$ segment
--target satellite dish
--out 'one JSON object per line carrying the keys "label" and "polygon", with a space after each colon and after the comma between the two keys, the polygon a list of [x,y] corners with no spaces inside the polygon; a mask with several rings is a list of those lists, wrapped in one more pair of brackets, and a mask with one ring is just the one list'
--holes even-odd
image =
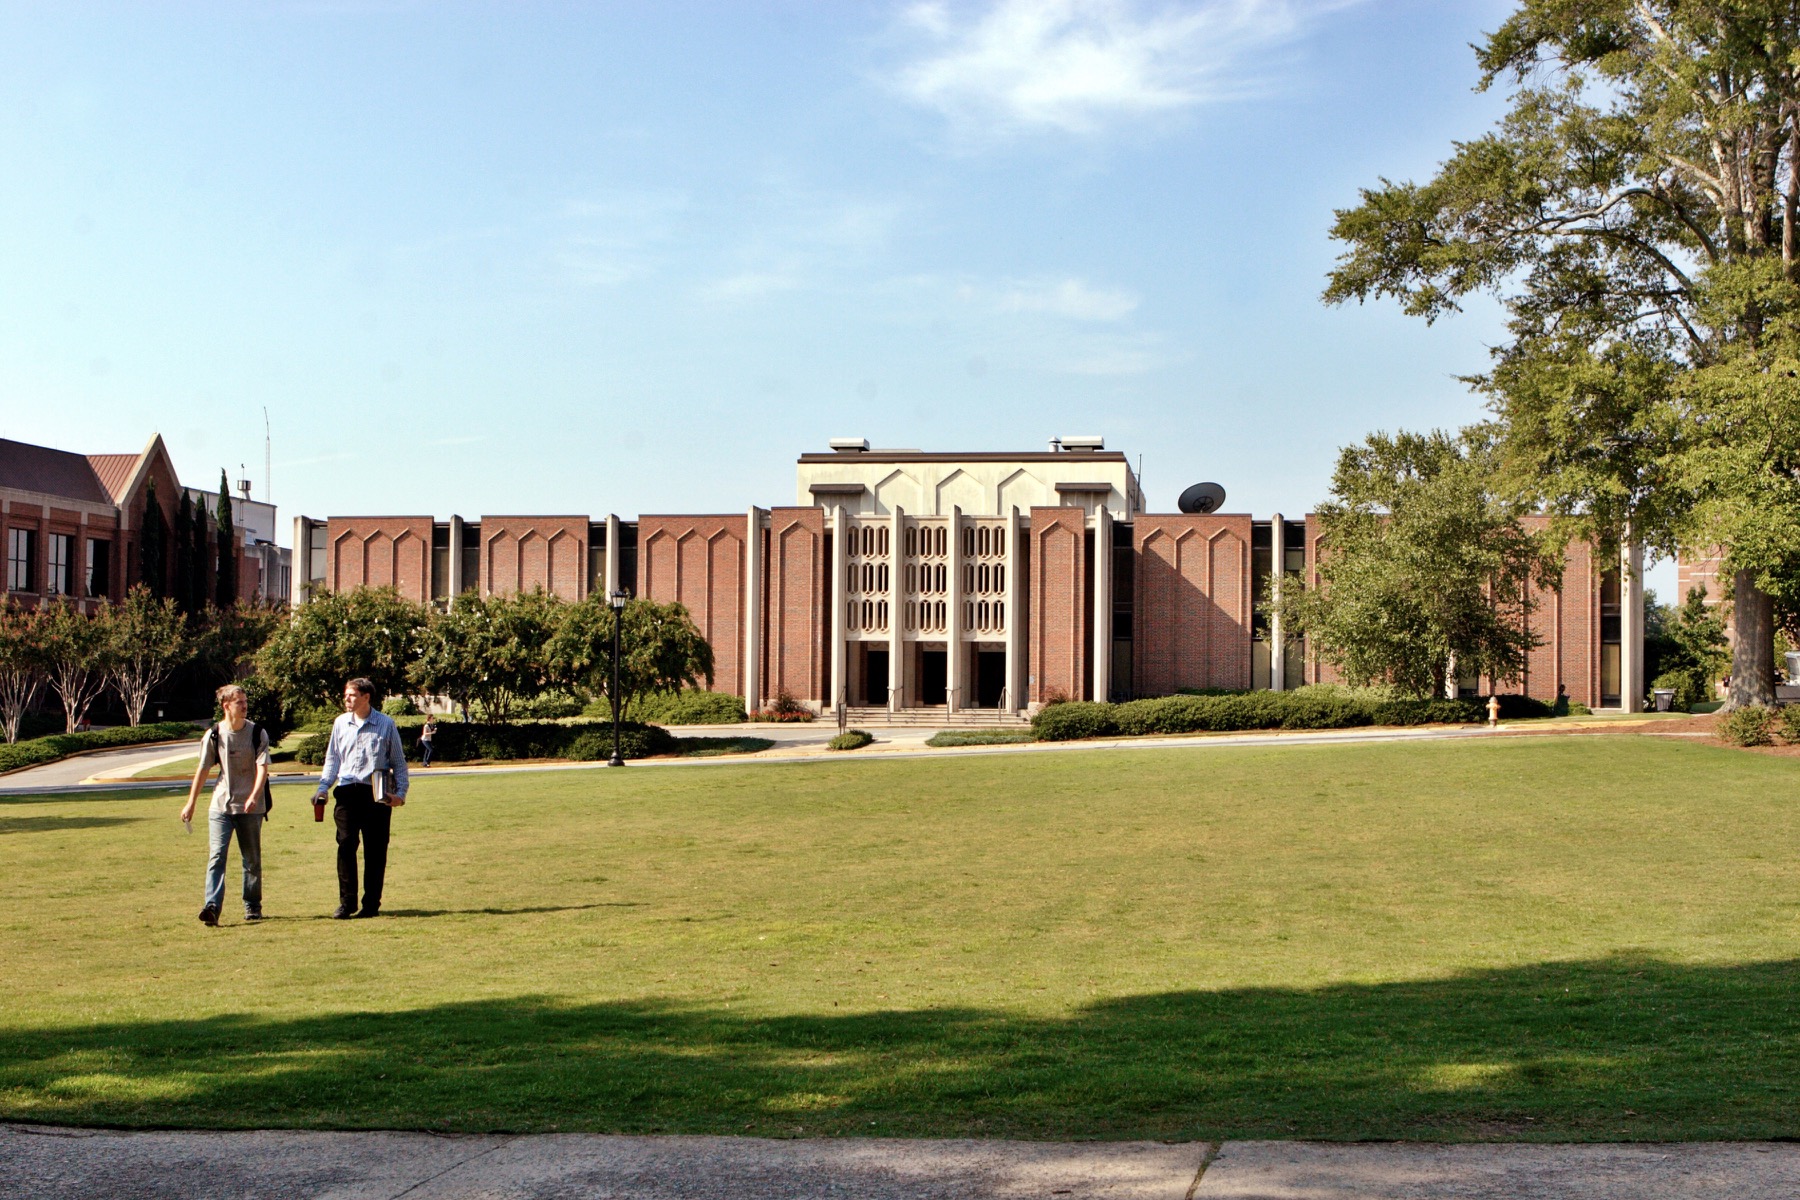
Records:
{"label": "satellite dish", "polygon": [[1217,511],[1223,504],[1226,494],[1222,486],[1211,482],[1202,482],[1189,487],[1179,496],[1178,507],[1183,514],[1207,514]]}

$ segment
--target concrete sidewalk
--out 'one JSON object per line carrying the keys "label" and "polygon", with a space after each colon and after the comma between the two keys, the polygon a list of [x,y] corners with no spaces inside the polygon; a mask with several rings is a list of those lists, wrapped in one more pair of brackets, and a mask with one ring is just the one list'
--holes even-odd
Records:
{"label": "concrete sidewalk", "polygon": [[776,1140],[718,1137],[626,1137],[593,1135],[449,1136],[409,1133],[132,1133],[0,1125],[0,1198],[7,1200],[220,1200],[251,1197],[268,1200],[571,1200],[577,1196],[620,1200],[996,1200],[1064,1196],[1077,1200],[1403,1200],[1444,1197],[1460,1200],[1753,1200],[1800,1195],[1800,1145],[1757,1143],[1595,1145],[1228,1142],[1223,1144],[1126,1142],[1042,1143],[959,1140],[841,1139]]}

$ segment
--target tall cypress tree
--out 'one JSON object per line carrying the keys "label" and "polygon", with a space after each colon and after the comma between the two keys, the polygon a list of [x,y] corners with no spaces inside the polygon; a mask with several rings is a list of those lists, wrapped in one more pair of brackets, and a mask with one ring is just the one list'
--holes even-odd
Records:
{"label": "tall cypress tree", "polygon": [[215,549],[211,531],[211,521],[203,504],[196,502],[191,506],[188,536],[192,550],[192,575],[190,583],[196,613],[209,606],[212,591],[212,574]]}
{"label": "tall cypress tree", "polygon": [[215,516],[218,551],[218,570],[216,584],[216,602],[221,609],[231,608],[237,600],[237,566],[233,542],[233,511],[226,472],[221,468],[219,498]]}
{"label": "tall cypress tree", "polygon": [[183,487],[174,528],[174,572],[170,592],[181,612],[191,614],[197,609],[197,598],[193,589],[194,563],[194,549],[192,541],[192,505],[187,490]]}
{"label": "tall cypress tree", "polygon": [[167,594],[166,563],[167,522],[156,496],[155,483],[153,477],[146,486],[144,507],[139,532],[140,578],[154,597],[161,598]]}

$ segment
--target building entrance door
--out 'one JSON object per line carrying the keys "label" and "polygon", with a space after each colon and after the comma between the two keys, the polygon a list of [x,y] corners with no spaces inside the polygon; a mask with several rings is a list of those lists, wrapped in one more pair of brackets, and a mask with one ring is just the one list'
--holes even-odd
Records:
{"label": "building entrance door", "polygon": [[865,694],[864,703],[870,706],[886,706],[889,701],[889,650],[869,648],[865,653],[863,677]]}
{"label": "building entrance door", "polygon": [[1006,657],[1004,651],[984,651],[977,651],[976,690],[976,706],[983,708],[999,708],[1005,685],[1005,673]]}
{"label": "building entrance door", "polygon": [[947,680],[947,653],[943,650],[920,650],[920,663],[919,702],[925,706],[940,706],[946,704]]}

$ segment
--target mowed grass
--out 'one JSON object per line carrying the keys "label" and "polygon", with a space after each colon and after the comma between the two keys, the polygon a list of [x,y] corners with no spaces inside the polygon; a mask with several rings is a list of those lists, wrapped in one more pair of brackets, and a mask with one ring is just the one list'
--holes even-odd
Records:
{"label": "mowed grass", "polygon": [[265,835],[268,923],[240,924],[235,856],[222,928],[197,923],[205,839],[180,832],[177,795],[0,799],[0,1119],[116,1125],[561,1130],[1184,1139],[1224,1137],[1666,1139],[1800,1135],[1800,898],[1794,865],[1800,763],[1665,739],[1609,736],[1354,746],[1059,753],[430,778],[422,772],[395,831],[384,918],[336,923],[331,824],[314,825],[303,787],[284,787]]}

